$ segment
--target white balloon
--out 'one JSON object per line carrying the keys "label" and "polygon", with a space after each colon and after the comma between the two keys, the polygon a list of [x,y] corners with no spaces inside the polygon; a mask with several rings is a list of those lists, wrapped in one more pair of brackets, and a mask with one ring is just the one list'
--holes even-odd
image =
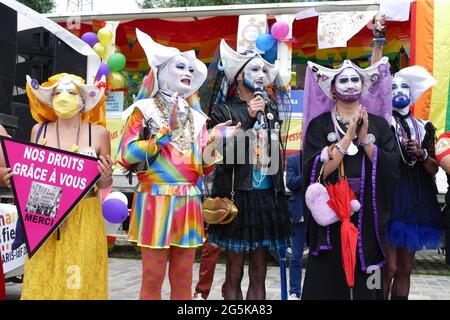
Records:
{"label": "white balloon", "polygon": [[120,192],[112,192],[108,194],[108,195],[105,199],[105,201],[109,199],[118,199],[125,203],[128,207],[128,199],[125,194],[124,194]]}

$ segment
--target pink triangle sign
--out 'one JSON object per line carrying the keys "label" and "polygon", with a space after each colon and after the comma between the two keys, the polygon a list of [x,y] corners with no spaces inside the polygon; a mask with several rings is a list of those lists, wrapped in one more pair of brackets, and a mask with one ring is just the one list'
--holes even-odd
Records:
{"label": "pink triangle sign", "polygon": [[42,245],[68,216],[75,207],[95,184],[100,177],[97,167],[97,158],[61,150],[28,142],[21,141],[6,137],[0,137],[7,167],[11,169],[14,174],[11,180],[11,185],[20,221],[25,230],[28,253],[30,259]]}

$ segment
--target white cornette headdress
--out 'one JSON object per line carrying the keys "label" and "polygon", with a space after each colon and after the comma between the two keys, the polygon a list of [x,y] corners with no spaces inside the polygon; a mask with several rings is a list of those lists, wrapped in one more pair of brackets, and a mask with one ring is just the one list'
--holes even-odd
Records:
{"label": "white cornette headdress", "polygon": [[158,80],[158,72],[172,59],[180,55],[187,59],[190,63],[194,70],[191,82],[191,90],[182,97],[184,98],[188,97],[198,90],[206,79],[207,75],[207,67],[203,62],[196,58],[195,51],[193,50],[182,52],[177,48],[165,46],[157,43],[148,35],[138,29],[136,29],[137,38],[145,53],[155,80],[154,82],[153,89],[149,94],[151,98],[157,93],[161,86],[161,85],[158,81],[168,81],[167,77],[160,76]]}
{"label": "white cornette headdress", "polygon": [[383,117],[390,123],[392,115],[392,78],[389,69],[388,57],[383,57],[381,60],[367,68],[363,69],[353,64],[350,60],[346,60],[336,69],[330,69],[308,61],[308,67],[306,71],[304,99],[303,124],[303,138],[305,137],[309,123],[314,118],[326,112],[330,112],[335,105],[331,88],[332,80],[341,72],[346,68],[351,68],[357,71],[362,78],[363,84],[363,91],[360,98],[361,104],[367,109],[369,113]]}
{"label": "white cornette headdress", "polygon": [[268,62],[258,53],[241,54],[232,49],[225,41],[226,40],[222,39],[220,44],[221,66],[224,72],[227,79],[230,83],[234,82],[236,76],[251,59],[258,57],[262,59],[266,66],[269,73],[268,79],[271,84],[275,79],[278,73],[278,67],[276,64],[272,64]]}
{"label": "white cornette headdress", "polygon": [[380,64],[385,64],[389,61],[387,57],[383,57],[380,61],[375,64],[363,69],[359,67],[354,64],[349,60],[344,60],[342,64],[336,69],[330,69],[309,61],[308,62],[308,66],[313,72],[316,75],[318,84],[324,93],[331,99],[333,99],[333,95],[331,91],[331,86],[333,79],[345,69],[347,68],[351,68],[357,71],[362,78],[363,84],[363,92],[368,90],[374,83],[378,81],[380,72],[378,68]]}
{"label": "white cornette headdress", "polygon": [[404,68],[397,72],[393,77],[400,77],[405,80],[406,80],[410,88],[411,97],[411,101],[414,103],[424,92],[438,82],[433,77],[424,67],[417,65],[412,66]]}

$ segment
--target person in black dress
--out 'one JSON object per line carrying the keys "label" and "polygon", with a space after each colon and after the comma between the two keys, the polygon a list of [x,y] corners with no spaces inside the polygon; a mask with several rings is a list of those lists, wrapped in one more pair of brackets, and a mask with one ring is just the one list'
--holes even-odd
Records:
{"label": "person in black dress", "polygon": [[[385,98],[390,92],[390,75],[387,61],[385,57],[377,64],[366,69],[360,69],[347,60],[337,69],[332,70],[310,62],[307,71],[305,95],[303,154],[304,191],[311,183],[316,182],[323,165],[322,181],[337,183],[341,161],[350,186],[361,205],[361,209],[351,216],[351,221],[358,230],[358,238],[356,252],[355,283],[353,289],[349,290],[342,265],[340,230],[341,221],[325,226],[319,225],[311,215],[309,209],[305,208],[307,227],[307,242],[310,248],[302,295],[302,299],[383,299],[381,267],[385,262],[385,255],[381,244],[382,234],[389,219],[389,213],[392,191],[399,173],[399,153],[388,121],[391,110],[390,100]],[[320,157],[324,153],[328,157]]]}
{"label": "person in black dress", "polygon": [[[223,164],[218,164],[215,169],[211,195],[231,198],[239,210],[235,219],[230,224],[211,224],[208,229],[210,243],[214,243],[225,249],[227,261],[224,294],[226,300],[237,300],[242,299],[241,287],[246,251],[249,251],[249,286],[246,297],[250,300],[262,300],[266,299],[265,283],[267,264],[267,251],[285,249],[289,246],[291,226],[288,211],[288,205],[283,176],[283,166],[281,157],[280,129],[282,124],[274,97],[265,93],[273,82],[277,73],[276,66],[267,62],[257,54],[240,55],[233,50],[222,40],[220,51],[225,73],[226,90],[222,90],[222,98],[211,108],[210,123],[211,127],[223,121],[232,120],[233,125],[240,123],[244,132],[225,142]],[[264,119],[265,127],[256,119],[259,111]],[[256,89],[261,90],[262,96],[255,97]]]}

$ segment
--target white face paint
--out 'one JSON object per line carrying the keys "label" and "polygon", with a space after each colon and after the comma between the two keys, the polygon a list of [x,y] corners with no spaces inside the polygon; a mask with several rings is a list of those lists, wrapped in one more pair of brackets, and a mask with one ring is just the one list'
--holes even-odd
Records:
{"label": "white face paint", "polygon": [[353,101],[358,100],[362,92],[363,84],[360,76],[357,71],[352,68],[346,68],[337,76],[334,83],[336,91],[336,97],[344,101]]}
{"label": "white face paint", "polygon": [[183,96],[191,90],[191,86],[194,69],[190,64],[188,60],[181,56],[179,56],[172,60],[167,66],[168,70],[167,88],[173,92],[177,92],[179,96]]}
{"label": "white face paint", "polygon": [[393,80],[392,81],[392,99],[393,107],[396,108],[401,109],[409,106],[411,102],[411,96],[410,87],[408,83],[405,79],[400,76],[394,76]]}
{"label": "white face paint", "polygon": [[244,81],[247,86],[252,89],[258,88],[262,88],[270,84],[269,77],[269,72],[268,68],[262,59],[258,57],[251,59],[244,68]]}

